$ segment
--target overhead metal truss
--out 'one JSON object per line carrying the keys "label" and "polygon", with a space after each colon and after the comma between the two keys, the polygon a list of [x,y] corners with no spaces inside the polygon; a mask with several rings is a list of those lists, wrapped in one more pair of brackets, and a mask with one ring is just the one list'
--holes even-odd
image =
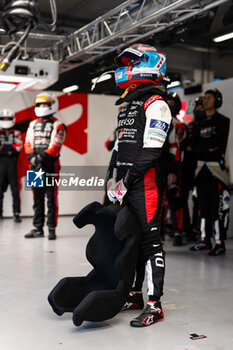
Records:
{"label": "overhead metal truss", "polygon": [[122,4],[82,28],[54,43],[53,47],[40,53],[39,57],[57,60],[60,62],[60,71],[64,72],[87,63],[98,59],[102,56],[147,37],[182,24],[189,19],[218,6],[228,0],[145,0],[128,0]]}

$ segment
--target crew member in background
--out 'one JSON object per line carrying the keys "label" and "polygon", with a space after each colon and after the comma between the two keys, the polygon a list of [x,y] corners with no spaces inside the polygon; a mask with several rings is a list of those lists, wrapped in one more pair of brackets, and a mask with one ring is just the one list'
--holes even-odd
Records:
{"label": "crew member in background", "polygon": [[[122,52],[115,60],[119,68],[115,72],[116,84],[125,91],[117,103],[122,103],[124,107],[118,117],[117,138],[112,156],[108,173],[107,194],[110,201],[123,201],[123,205],[127,205],[138,220],[141,228],[141,244],[142,268],[144,272],[146,264],[148,295],[148,302],[141,314],[130,322],[131,327],[144,327],[163,320],[163,313],[160,298],[163,294],[163,288],[165,265],[165,256],[160,238],[160,211],[162,195],[162,184],[159,164],[163,147],[171,121],[171,114],[165,99],[164,77],[166,70],[166,55],[158,52],[153,47],[142,44],[135,44]],[[143,308],[142,290],[132,292],[141,297]]]}
{"label": "crew member in background", "polygon": [[[36,96],[34,103],[35,103],[35,113],[37,118],[30,123],[26,136],[25,147],[25,151],[29,160],[30,164],[32,170],[38,170],[42,169],[46,173],[55,174],[58,179],[60,166],[59,158],[62,145],[64,141],[66,133],[66,126],[59,121],[55,119],[54,114],[58,109],[58,102],[56,97],[46,92],[42,92]],[[45,206],[44,208],[45,194],[47,197],[47,204],[48,208],[47,219],[47,223],[49,231],[48,239],[52,240],[56,239],[56,234],[55,229],[57,225],[58,207],[58,198],[57,200],[58,190],[56,182],[53,186],[46,186],[39,188],[33,188],[33,197],[34,203],[33,207],[34,211],[33,224],[35,228],[25,235],[25,238],[30,238],[43,237],[44,233],[43,229],[45,218]]]}
{"label": "crew member in background", "polygon": [[15,223],[21,222],[20,213],[20,203],[19,188],[17,172],[17,160],[19,153],[23,147],[23,143],[20,131],[14,129],[15,121],[15,116],[13,111],[9,109],[2,109],[0,112],[0,220],[3,216],[3,201],[4,193],[7,189],[8,185],[10,185],[13,201],[13,214]]}
{"label": "crew member in background", "polygon": [[[230,195],[228,191],[228,172],[225,166],[225,154],[227,146],[230,124],[230,119],[220,114],[217,110],[222,104],[222,95],[220,91],[216,89],[214,90],[207,90],[203,100],[203,104],[205,112],[205,117],[199,124],[197,136],[195,141],[197,158],[198,160],[196,174],[196,182],[198,201],[200,211],[201,221],[200,230],[201,228],[201,241],[189,249],[194,251],[210,250],[208,254],[214,256],[225,253],[225,242],[228,225],[229,211],[229,203]],[[211,238],[214,238],[215,244],[212,246]]]}
{"label": "crew member in background", "polygon": [[167,175],[167,189],[166,193],[171,217],[172,230],[174,235],[173,246],[181,246],[183,243],[182,233],[183,229],[183,214],[181,192],[181,176],[182,172],[181,161],[181,153],[182,143],[185,138],[187,133],[185,124],[179,121],[177,117],[181,109],[181,101],[177,93],[173,92],[168,94],[166,99],[172,114],[172,124],[170,133],[169,138],[169,158],[167,157],[168,162],[167,167],[168,174]]}
{"label": "crew member in background", "polygon": [[[195,188],[195,172],[197,164],[197,158],[194,152],[196,136],[196,131],[200,122],[202,121],[205,116],[205,113],[203,105],[203,96],[200,96],[195,99],[195,103],[193,113],[194,120],[187,125],[187,136],[182,144],[183,153],[182,162],[181,187],[181,194],[183,210],[183,229],[186,234],[189,241],[196,241],[200,234],[200,222],[198,212],[198,202],[196,193]],[[190,215],[188,202],[189,198],[191,191],[192,193],[193,205],[192,214]]]}

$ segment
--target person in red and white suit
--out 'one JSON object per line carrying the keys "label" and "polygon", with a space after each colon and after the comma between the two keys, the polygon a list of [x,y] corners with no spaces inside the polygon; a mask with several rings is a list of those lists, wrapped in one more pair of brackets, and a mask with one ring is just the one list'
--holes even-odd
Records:
{"label": "person in red and white suit", "polygon": [[[25,151],[29,160],[32,170],[37,170],[42,169],[45,173],[55,173],[58,178],[60,166],[59,157],[62,145],[64,141],[66,133],[66,125],[55,119],[54,114],[58,109],[58,102],[56,97],[46,92],[43,92],[35,97],[35,113],[38,118],[32,121],[29,126],[26,136],[25,147]],[[58,209],[58,201],[57,199],[58,191],[56,183],[52,186],[46,186],[38,188],[33,188],[33,195],[34,203],[33,207],[34,211],[33,224],[35,228],[25,235],[25,238],[30,238],[43,237],[44,235],[43,229],[45,218],[45,209],[44,204],[45,194],[47,197],[48,212],[47,217],[47,223],[49,230],[48,240],[56,239],[56,234],[55,229],[57,225]]]}

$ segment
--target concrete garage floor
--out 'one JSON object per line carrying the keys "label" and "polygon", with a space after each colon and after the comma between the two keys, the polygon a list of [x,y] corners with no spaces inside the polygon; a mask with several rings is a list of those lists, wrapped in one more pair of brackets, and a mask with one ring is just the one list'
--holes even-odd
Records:
{"label": "concrete garage floor", "polygon": [[[164,321],[146,328],[138,329],[129,327],[129,321],[137,315],[139,311],[126,311],[119,314],[113,319],[100,323],[91,323],[87,322],[78,328],[73,325],[70,313],[59,317],[53,312],[47,301],[47,297],[50,291],[62,277],[71,276],[85,275],[91,268],[85,257],[85,249],[87,242],[93,231],[93,227],[89,226],[81,230],[76,229],[72,222],[72,217],[63,217],[59,219],[58,236],[57,241],[47,241],[47,231],[45,238],[27,240],[22,236],[31,229],[31,219],[24,219],[21,224],[16,224],[10,219],[0,220],[0,350],[50,350],[97,349],[116,350],[120,349],[179,350],[233,350],[233,240],[227,240],[227,252],[225,256],[215,257],[209,257],[206,252],[196,253],[188,251],[188,246],[179,247],[173,247],[171,241],[165,241],[166,259],[167,266],[164,293],[162,300],[165,317]],[[207,339],[195,340],[188,339],[191,332],[201,335],[207,335]]]}

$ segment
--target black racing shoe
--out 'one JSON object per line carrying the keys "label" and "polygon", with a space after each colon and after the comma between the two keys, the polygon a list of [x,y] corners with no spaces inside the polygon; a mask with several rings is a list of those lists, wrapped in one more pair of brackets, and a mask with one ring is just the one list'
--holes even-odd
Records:
{"label": "black racing shoe", "polygon": [[208,254],[210,256],[216,256],[224,254],[226,252],[225,245],[224,243],[220,244],[215,244],[214,248],[209,251]]}
{"label": "black racing shoe", "polygon": [[173,245],[174,246],[182,246],[183,244],[182,233],[180,232],[175,232],[174,236]]}
{"label": "black racing shoe", "polygon": [[36,228],[34,229],[33,229],[28,233],[23,236],[26,238],[37,238],[44,237],[44,233],[42,228]]}
{"label": "black racing shoe", "polygon": [[129,295],[126,302],[123,307],[122,310],[139,310],[143,309],[144,305],[143,294],[141,291],[131,291],[129,294]]}
{"label": "black racing shoe", "polygon": [[22,221],[18,213],[14,214],[14,222],[19,223]]}
{"label": "black racing shoe", "polygon": [[136,318],[132,320],[131,319],[130,325],[133,327],[144,327],[149,326],[155,323],[163,321],[164,317],[164,314],[161,306],[161,302],[159,301],[154,302],[149,300],[145,308],[141,314]]}
{"label": "black racing shoe", "polygon": [[56,235],[55,228],[49,228],[49,232],[48,239],[51,240],[56,240]]}
{"label": "black racing shoe", "polygon": [[206,240],[202,240],[200,241],[193,246],[191,247],[190,248],[191,251],[197,251],[210,250],[212,248],[210,242],[209,244]]}

